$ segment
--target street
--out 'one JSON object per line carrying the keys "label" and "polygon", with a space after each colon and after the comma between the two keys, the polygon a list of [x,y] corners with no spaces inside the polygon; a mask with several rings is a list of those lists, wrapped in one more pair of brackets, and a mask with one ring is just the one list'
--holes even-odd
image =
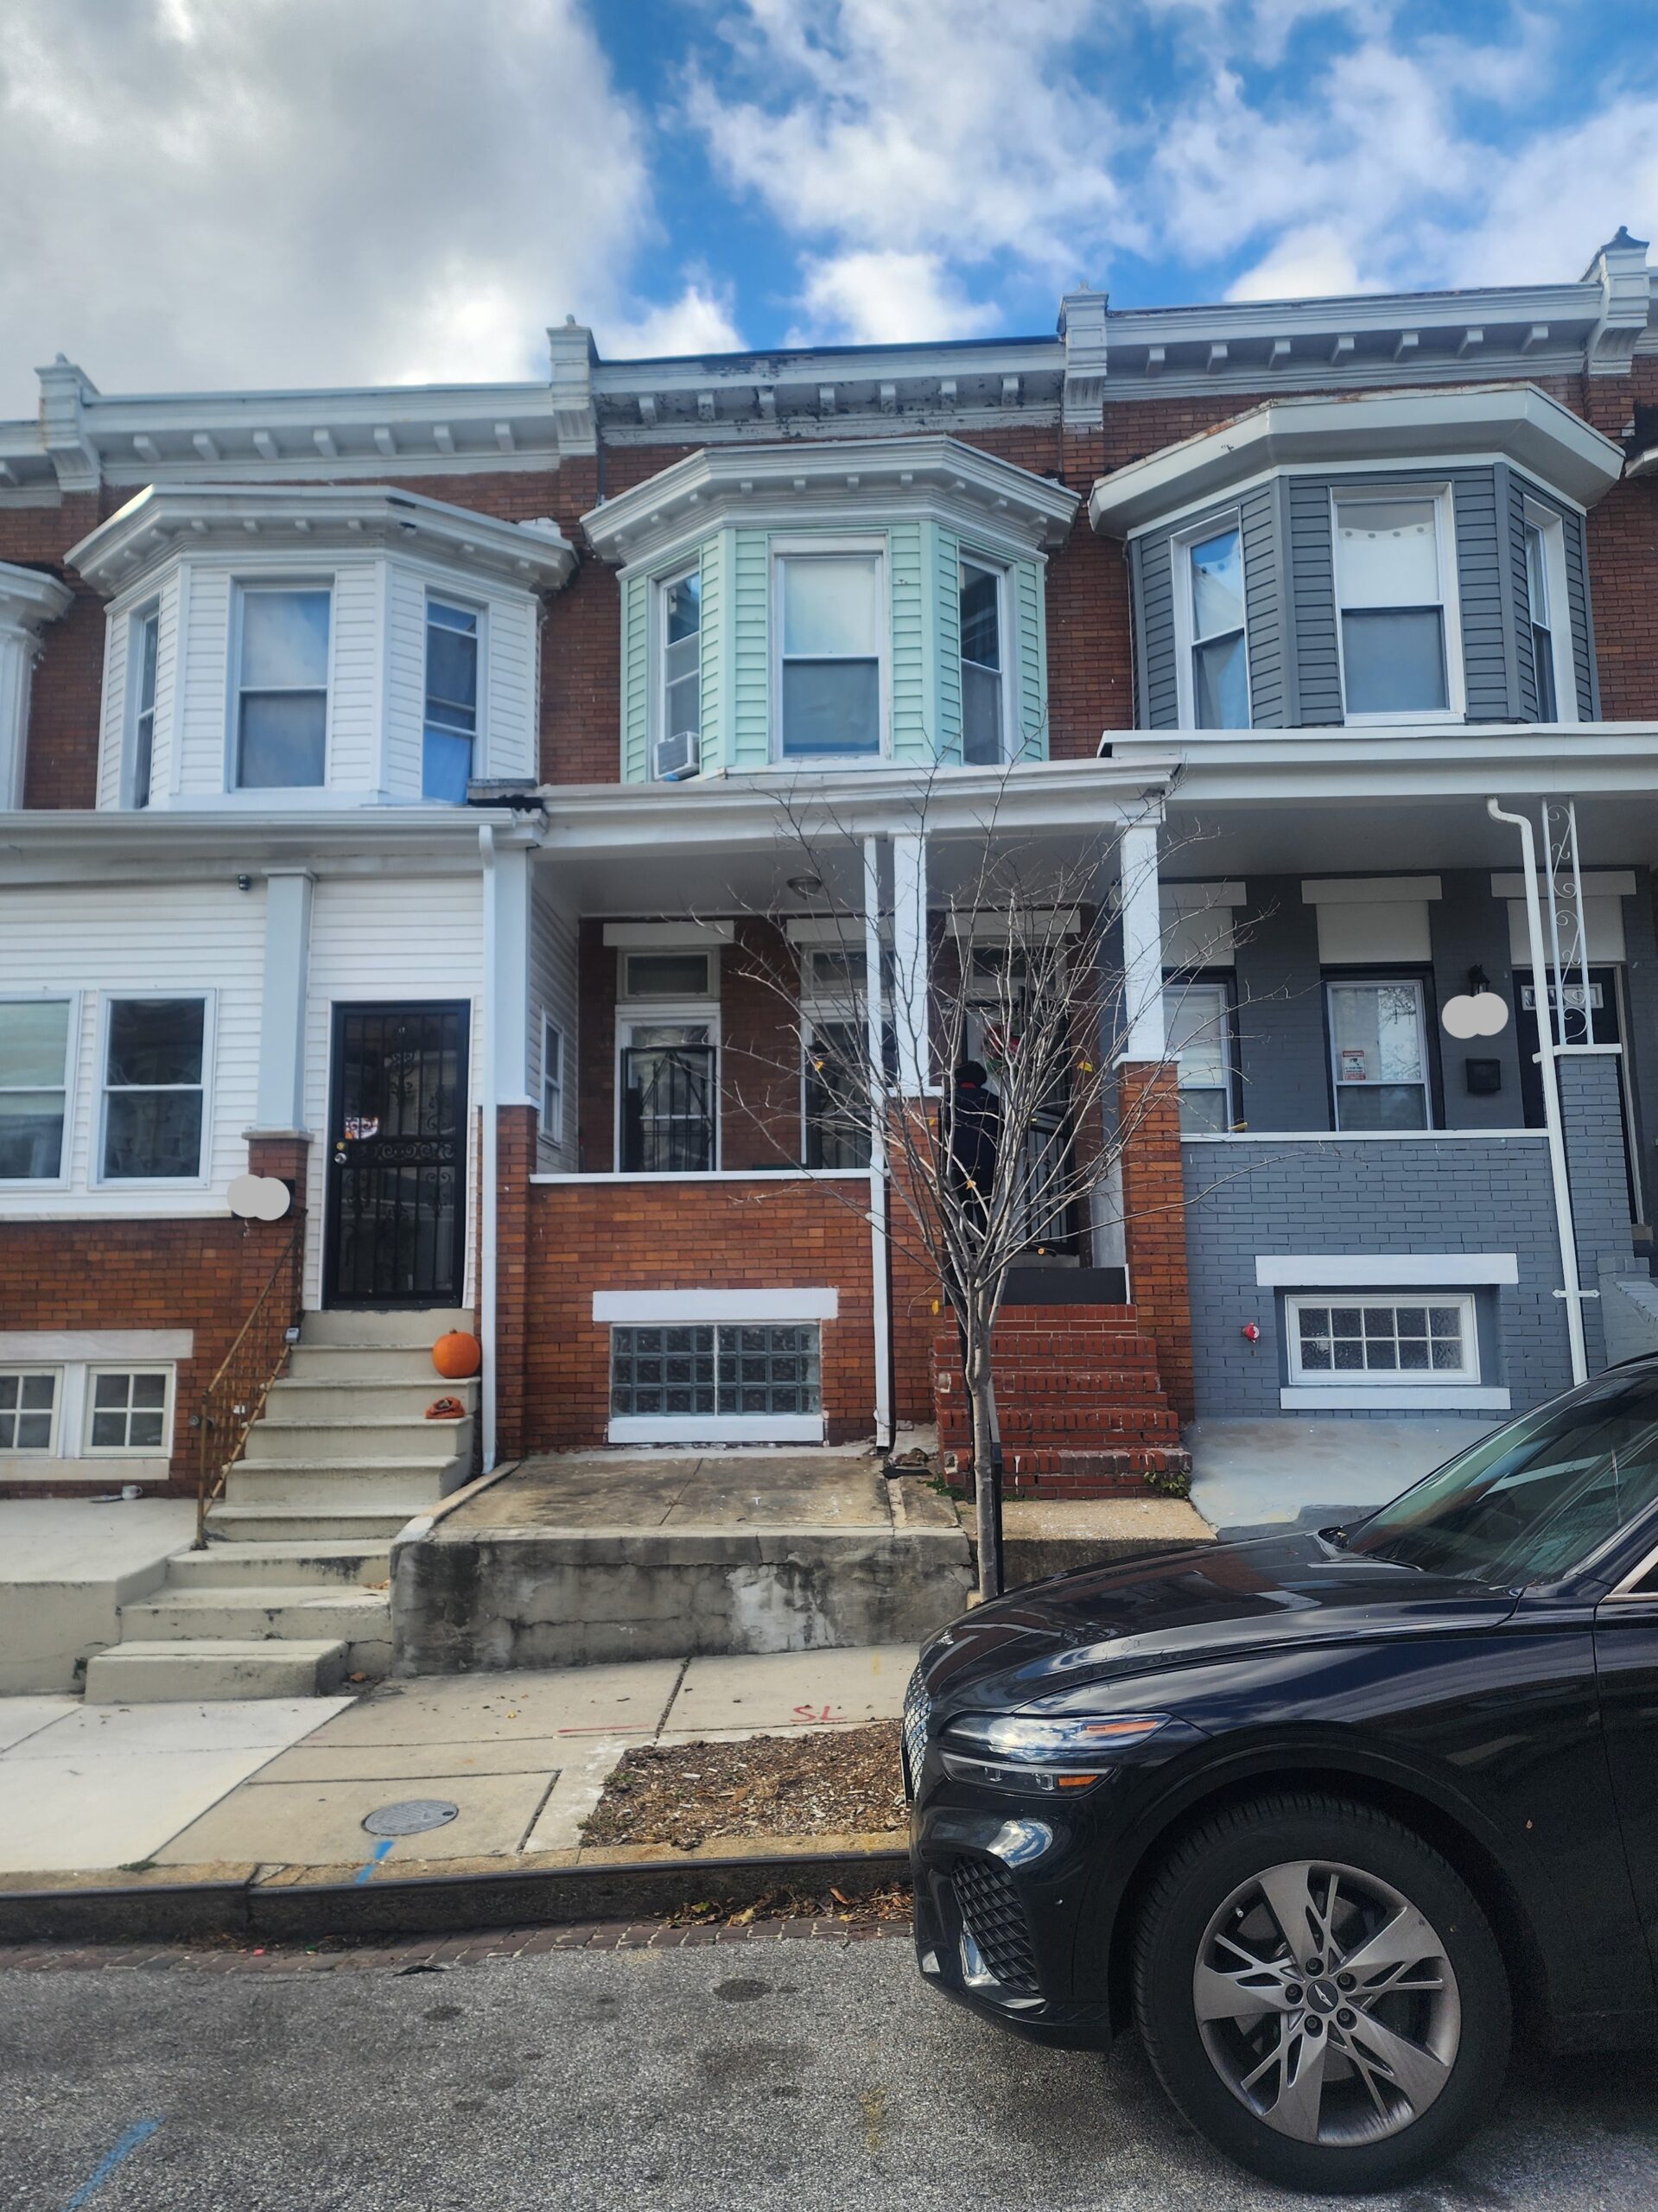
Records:
{"label": "street", "polygon": [[[750,2208],[786,2202],[792,2212],[1102,2207],[1234,2212],[1324,2201],[1286,2196],[1225,2166],[1174,2119],[1130,2041],[1111,2056],[1041,2053],[980,2024],[918,1986],[905,1936],[849,1942],[819,1928],[813,1941],[725,1942],[687,1949],[592,1948],[490,1958],[482,1942],[445,1970],[408,1971],[408,1950],[357,1955],[342,1965],[167,1955],[100,1968],[0,1968],[0,2054],[9,2092],[0,2110],[0,2203],[14,2212],[540,2212],[546,2207]],[[1399,2196],[1365,2200],[1387,2212],[1585,2212],[1658,2202],[1658,2069],[1639,2056],[1521,2062],[1490,2126],[1445,2176]]]}

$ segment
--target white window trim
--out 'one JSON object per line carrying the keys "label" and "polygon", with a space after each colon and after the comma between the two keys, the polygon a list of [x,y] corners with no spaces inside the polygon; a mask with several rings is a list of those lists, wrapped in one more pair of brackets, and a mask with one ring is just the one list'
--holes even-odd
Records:
{"label": "white window trim", "polygon": [[1424,1102],[1424,1122],[1420,1131],[1407,1133],[1368,1132],[1364,1134],[1426,1134],[1435,1131],[1433,1085],[1425,981],[1420,975],[1388,972],[1385,968],[1378,972],[1346,974],[1336,970],[1324,974],[1322,980],[1328,1069],[1332,1094],[1332,1116],[1337,1133],[1345,1136],[1355,1133],[1341,1129],[1339,1099],[1342,1092],[1405,1086],[1377,1084],[1343,1084],[1339,1077],[1335,1027],[1331,1012],[1331,989],[1408,985],[1415,991],[1421,1069],[1420,1088]]}
{"label": "white window trim", "polygon": [[[704,1000],[629,1001],[617,1004],[613,1070],[613,1157],[619,1177],[629,1173],[620,1166],[623,1092],[621,1056],[637,1027],[696,1023],[708,1028],[708,1042],[715,1049],[715,1126],[714,1173],[721,1169],[723,1159],[724,1116],[721,1095],[723,1079],[723,1047],[716,969],[714,995]],[[655,1179],[678,1181],[701,1181],[700,1174],[689,1173]]]}
{"label": "white window trim", "polygon": [[1222,1084],[1186,1084],[1180,1080],[1180,1054],[1174,1054],[1177,1094],[1187,1088],[1210,1095],[1218,1089],[1223,1092],[1225,1120],[1229,1128],[1241,1118],[1237,1105],[1237,1071],[1235,1050],[1236,1012],[1232,991],[1226,978],[1235,971],[1229,966],[1221,974],[1189,976],[1179,970],[1165,969],[1163,986],[1166,1033],[1168,1027],[1167,1002],[1171,995],[1196,989],[1217,991],[1221,999],[1220,1043],[1223,1077]]}
{"label": "white window trim", "polygon": [[[424,747],[429,697],[427,657],[429,651],[430,608],[434,602],[473,616],[476,624],[477,696],[473,753],[473,777],[480,778],[489,775],[488,671],[489,668],[488,605],[463,593],[449,593],[429,580],[423,585],[422,645],[422,660],[421,680],[422,772],[422,791]],[[332,677],[334,632],[333,610],[331,607],[329,670]],[[378,619],[389,621],[389,615],[383,607]]]}
{"label": "white window trim", "polygon": [[[1540,531],[1550,606],[1550,637],[1556,697],[1556,726],[1576,725],[1579,719],[1572,615],[1566,560],[1564,521],[1559,512],[1527,496],[1521,503],[1524,524]],[[1531,611],[1528,605],[1527,620],[1529,629]]]}
{"label": "white window trim", "polygon": [[[217,990],[181,988],[141,991],[114,989],[100,993],[93,1065],[97,1102],[93,1131],[94,1148],[89,1162],[88,1187],[101,1191],[198,1190],[209,1186],[212,1176],[214,1052],[216,1037]],[[200,1144],[199,1173],[190,1177],[109,1178],[105,1173],[107,1100],[107,1059],[111,1007],[113,1002],[165,1002],[186,999],[197,1000],[203,1005]]]}
{"label": "white window trim", "polygon": [[[156,741],[159,721],[160,647],[162,611],[160,598],[152,595],[127,614],[124,671],[125,711],[121,750],[119,804],[126,810],[149,810],[154,804],[156,791]],[[143,661],[141,639],[151,622],[156,626],[156,693],[150,706],[150,755],[149,794],[142,810],[137,799],[137,727],[140,715],[139,694]]]}
{"label": "white window trim", "polygon": [[[88,1363],[85,1368],[79,1457],[84,1459],[132,1461],[170,1459],[174,1439],[176,1368],[168,1363],[117,1362]],[[157,1446],[95,1446],[91,1440],[97,1377],[111,1373],[125,1375],[161,1373],[164,1379],[162,1442]]]}
{"label": "white window trim", "polygon": [[1386,1413],[1475,1411],[1504,1414],[1511,1410],[1511,1393],[1502,1386],[1454,1384],[1439,1390],[1432,1387],[1337,1389],[1309,1384],[1283,1386],[1279,1394],[1280,1409],[1287,1411],[1372,1411]]}
{"label": "white window trim", "polygon": [[[567,1049],[564,1028],[550,1014],[543,1010],[541,1016],[540,1044],[541,1052],[539,1077],[540,1137],[556,1146],[564,1143],[564,1103],[567,1072]],[[549,1039],[557,1039],[558,1080],[555,1087],[556,1104],[550,1118],[548,1112]]]}
{"label": "white window trim", "polygon": [[[232,575],[231,581],[230,661],[227,695],[224,788],[229,797],[257,802],[268,801],[276,793],[327,790],[334,782],[334,679],[338,634],[337,577],[331,572],[321,575]],[[241,786],[238,778],[244,609],[249,594],[326,591],[329,601],[328,644],[324,696],[324,760],[321,784],[315,785]],[[424,719],[424,626],[422,622],[422,722]]]}
{"label": "white window trim", "polygon": [[[1193,547],[1231,530],[1238,536],[1241,576],[1243,569],[1244,547],[1241,510],[1233,509],[1186,526],[1170,539],[1171,559],[1178,572],[1172,580],[1176,644],[1176,670],[1178,728],[1197,728],[1192,658],[1197,642],[1190,553]],[[1245,728],[1253,728],[1253,694],[1250,666],[1246,581],[1243,594],[1242,634],[1245,655],[1246,690],[1250,718]]]}
{"label": "white window trim", "polygon": [[66,1032],[64,1079],[64,1122],[58,1175],[51,1178],[0,1178],[0,1191],[23,1192],[67,1189],[71,1182],[81,1035],[82,995],[81,992],[45,989],[37,991],[0,991],[0,1004],[66,1003],[69,1009]]}
{"label": "white window trim", "polygon": [[[1466,697],[1461,627],[1453,490],[1450,483],[1390,483],[1385,486],[1332,486],[1331,489],[1331,569],[1337,645],[1344,728],[1393,726],[1400,722],[1446,724],[1466,721]],[[1447,707],[1443,709],[1416,709],[1381,713],[1356,713],[1348,710],[1338,541],[1339,511],[1342,505],[1401,502],[1426,499],[1433,503],[1446,671]]]}
{"label": "white window trim", "polygon": [[[717,1006],[720,996],[721,973],[719,944],[704,941],[648,945],[625,945],[618,949],[617,1003],[619,1012],[625,1007],[648,1007],[664,1005]],[[635,957],[670,957],[696,955],[706,957],[708,982],[704,994],[680,993],[668,998],[632,993],[628,989],[629,960]]]}
{"label": "white window trim", "polygon": [[[1014,639],[1010,567],[1005,560],[994,558],[960,542],[957,560],[957,671],[969,665],[962,650],[960,631],[960,582],[962,568],[969,566],[995,579],[997,601],[998,647],[1001,656],[1001,713],[1000,764],[1008,764],[1020,757],[1017,703],[1017,657],[1012,652]],[[965,766],[965,683],[957,674],[961,688],[961,724],[957,741],[960,755]]]}
{"label": "white window trim", "polygon": [[[1481,1387],[1477,1305],[1471,1290],[1418,1289],[1413,1286],[1376,1290],[1310,1288],[1288,1294],[1282,1300],[1288,1386],[1315,1394],[1314,1402],[1325,1403],[1331,1390],[1375,1394],[1390,1406],[1400,1402],[1401,1393],[1425,1393],[1426,1403],[1442,1402],[1442,1392]],[[1299,1318],[1303,1308],[1337,1306],[1400,1307],[1409,1305],[1456,1306],[1462,1311],[1464,1366],[1455,1371],[1439,1370],[1306,1370],[1301,1366]]]}
{"label": "white window trim", "polygon": [[5,1470],[12,1461],[35,1467],[48,1460],[61,1460],[66,1396],[66,1370],[60,1363],[4,1358],[0,1361],[0,1373],[25,1376],[51,1376],[55,1381],[48,1444],[44,1449],[27,1448],[0,1443],[0,1470]]}
{"label": "white window trim", "polygon": [[[667,690],[666,652],[667,649],[666,595],[675,585],[692,575],[702,576],[702,549],[700,543],[689,555],[652,575],[649,582],[648,643],[651,676],[647,711],[647,741],[652,762],[656,743],[668,734],[666,699]],[[699,595],[698,652],[699,691],[698,737],[702,737],[701,673],[702,648],[703,609]]]}
{"label": "white window trim", "polygon": [[1519,1282],[1518,1257],[1512,1252],[1452,1254],[1257,1255],[1255,1277],[1258,1287],[1303,1289],[1310,1286],[1332,1289],[1435,1291],[1458,1286],[1515,1286]]}
{"label": "white window trim", "polygon": [[[892,759],[890,545],[886,533],[866,537],[775,537],[770,543],[768,682],[772,762],[802,770]],[[783,746],[782,691],[784,620],[783,563],[791,557],[836,556],[876,557],[876,646],[880,746],[875,752],[852,752],[835,754],[788,754]]]}
{"label": "white window trim", "polygon": [[653,1290],[592,1293],[592,1319],[596,1323],[664,1326],[715,1323],[752,1325],[830,1320],[839,1318],[837,1287],[804,1288]]}

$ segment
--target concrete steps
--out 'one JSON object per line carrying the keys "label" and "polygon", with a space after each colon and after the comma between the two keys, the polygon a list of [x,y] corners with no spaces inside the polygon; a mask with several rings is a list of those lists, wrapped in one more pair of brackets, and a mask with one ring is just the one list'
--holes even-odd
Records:
{"label": "concrete steps", "polygon": [[[471,1330],[471,1314],[443,1310],[372,1313],[307,1313],[288,1363],[209,1517],[207,1546],[173,1558],[162,1587],[120,1611],[121,1642],[89,1662],[86,1696],[92,1702],[327,1694],[349,1679],[384,1675],[392,1662],[389,1544],[407,1521],[470,1478],[476,1383],[451,1383],[435,1373],[429,1348],[448,1329]],[[425,1409],[440,1396],[458,1397],[467,1410],[460,1421],[426,1421]]]}

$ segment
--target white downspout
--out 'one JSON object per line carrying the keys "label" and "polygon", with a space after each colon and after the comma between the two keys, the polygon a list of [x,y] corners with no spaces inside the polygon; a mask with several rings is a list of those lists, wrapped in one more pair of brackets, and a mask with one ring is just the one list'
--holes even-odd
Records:
{"label": "white downspout", "polygon": [[[1582,1299],[1558,1083],[1553,1013],[1548,1005],[1548,975],[1536,874],[1535,846],[1532,826],[1526,816],[1504,810],[1496,798],[1487,799],[1490,818],[1516,827],[1521,834],[1528,938],[1537,1006],[1538,1059],[1542,1079],[1546,1123],[1573,1382],[1579,1384],[1587,1380],[1587,1363],[1582,1312]],[[1557,971],[1556,991],[1562,983]]]}
{"label": "white downspout", "polygon": [[884,981],[880,923],[879,842],[873,835],[863,840],[864,889],[866,1048],[870,1066],[871,1128],[869,1189],[874,1372],[873,1415],[878,1449],[890,1450],[895,1439],[891,1385],[891,1320],[888,1279],[887,1132],[885,1117],[883,1007]]}
{"label": "white downspout", "polygon": [[492,825],[483,823],[479,831],[483,899],[483,1040],[476,1052],[481,1072],[481,1200],[478,1264],[480,1336],[482,1351],[480,1395],[482,1473],[492,1472],[496,1463],[497,1398],[496,1384],[498,1178],[499,1139],[495,1068],[498,916],[494,834]]}

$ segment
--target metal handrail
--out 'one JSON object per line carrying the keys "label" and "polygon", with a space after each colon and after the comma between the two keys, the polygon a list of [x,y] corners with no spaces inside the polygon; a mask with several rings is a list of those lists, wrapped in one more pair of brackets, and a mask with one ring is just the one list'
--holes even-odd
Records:
{"label": "metal handrail", "polygon": [[226,1489],[230,1469],[242,1455],[250,1430],[263,1411],[271,1386],[281,1374],[302,1310],[305,1215],[295,1215],[292,1230],[253,1306],[204,1394],[194,1424],[198,1431],[197,1516],[194,1549],[206,1548],[207,1512]]}

